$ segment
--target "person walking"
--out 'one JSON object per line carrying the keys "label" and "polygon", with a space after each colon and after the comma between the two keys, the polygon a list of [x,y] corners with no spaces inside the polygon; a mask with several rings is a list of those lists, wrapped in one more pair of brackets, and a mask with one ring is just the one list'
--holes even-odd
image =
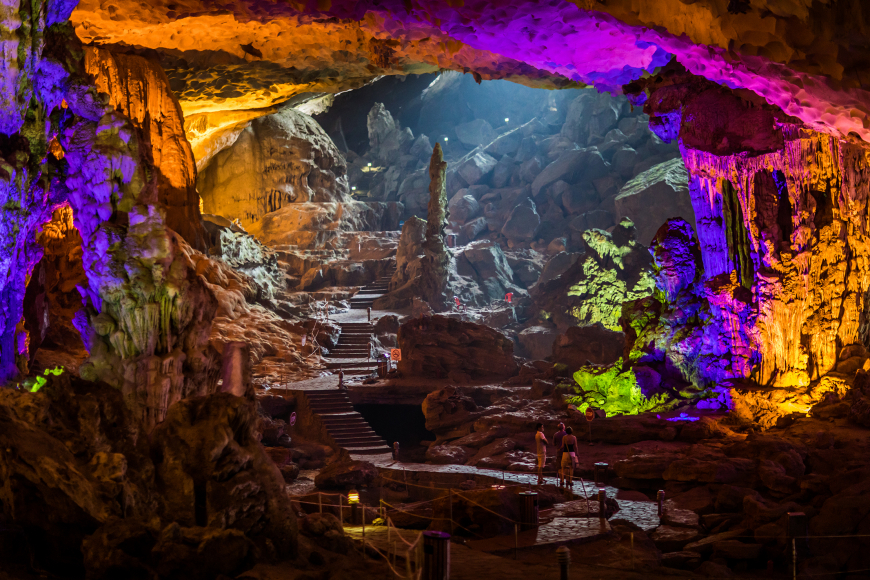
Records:
{"label": "person walking", "polygon": [[553,444],[556,450],[556,467],[560,477],[560,487],[562,482],[561,473],[561,461],[563,449],[562,448],[562,439],[566,433],[564,423],[559,423],[559,431],[556,432],[553,437]]}
{"label": "person walking", "polygon": [[567,487],[573,487],[573,472],[577,462],[577,438],[573,434],[573,429],[569,426],[564,433],[566,433],[562,440],[562,448],[560,478],[560,488],[563,484]]}
{"label": "person walking", "polygon": [[536,423],[536,432],[535,436],[536,444],[538,471],[538,485],[543,485],[543,469],[546,462],[546,447],[549,443],[544,433],[544,427],[543,423]]}

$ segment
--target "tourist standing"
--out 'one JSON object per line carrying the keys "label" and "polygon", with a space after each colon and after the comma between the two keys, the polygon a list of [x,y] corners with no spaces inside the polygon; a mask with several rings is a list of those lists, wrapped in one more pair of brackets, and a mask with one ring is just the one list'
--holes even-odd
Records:
{"label": "tourist standing", "polygon": [[568,427],[562,440],[562,448],[560,478],[560,488],[563,484],[568,487],[573,487],[573,472],[577,462],[577,438],[573,434],[573,429]]}
{"label": "tourist standing", "polygon": [[536,426],[536,435],[535,433],[538,467],[538,485],[543,484],[543,469],[546,462],[546,447],[549,443],[544,433],[544,427],[543,423],[537,423]]}
{"label": "tourist standing", "polygon": [[[561,467],[561,461],[563,449],[562,446],[562,440],[565,434],[565,427],[564,423],[560,423],[558,427],[559,427],[559,431],[556,432],[553,437],[553,444],[556,451],[556,463],[557,471],[560,471]],[[560,474],[560,486],[561,484],[561,472]]]}

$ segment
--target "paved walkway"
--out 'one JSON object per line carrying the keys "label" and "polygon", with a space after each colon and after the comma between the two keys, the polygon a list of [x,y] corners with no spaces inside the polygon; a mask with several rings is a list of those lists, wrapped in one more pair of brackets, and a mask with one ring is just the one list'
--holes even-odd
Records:
{"label": "paved walkway", "polygon": [[[365,456],[355,458],[372,462],[385,476],[398,482],[425,488],[459,489],[463,482],[471,480],[482,486],[501,484],[509,486],[521,486],[534,490],[538,488],[538,476],[533,473],[506,472],[463,465],[438,465],[394,462],[389,455]],[[592,482],[575,480],[572,490],[572,500],[563,504],[558,504],[552,513],[542,512],[548,517],[571,517],[597,520],[598,508],[598,490],[605,489],[608,498],[617,498],[620,489],[608,485],[598,486]],[[612,516],[611,520],[627,520],[648,532],[660,526],[656,502],[644,501],[617,499],[620,510]],[[546,476],[543,485],[558,489],[558,478],[554,476]],[[585,497],[588,497],[591,513],[587,511]]]}

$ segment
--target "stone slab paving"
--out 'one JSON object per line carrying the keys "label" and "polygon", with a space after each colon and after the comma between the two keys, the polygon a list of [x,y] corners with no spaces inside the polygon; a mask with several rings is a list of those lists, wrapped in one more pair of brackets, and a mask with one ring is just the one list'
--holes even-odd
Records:
{"label": "stone slab paving", "polygon": [[567,543],[576,543],[594,541],[603,538],[613,532],[608,521],[597,518],[584,517],[576,518],[557,517],[551,521],[529,530],[521,531],[515,537],[511,535],[470,541],[466,544],[473,549],[485,552],[508,552],[515,549],[523,549]]}
{"label": "stone slab paving", "polygon": [[[446,488],[459,489],[460,484],[468,480],[491,485],[502,484],[512,486],[522,486],[534,490],[539,487],[537,474],[527,473],[506,472],[463,465],[437,465],[394,462],[390,456],[379,456],[360,457],[354,458],[370,461],[385,475],[397,481],[426,486],[430,484]],[[552,518],[569,516],[597,520],[598,508],[598,491],[601,487],[587,481],[575,481],[571,493],[572,501],[556,505],[559,510],[548,515]],[[656,502],[617,499],[620,510],[613,515],[612,521],[626,520],[647,531],[655,530],[661,523],[658,515]],[[558,477],[546,476],[543,485],[558,488]],[[604,485],[607,497],[616,498],[619,492],[617,488]],[[586,508],[585,496],[588,496],[591,513]]]}

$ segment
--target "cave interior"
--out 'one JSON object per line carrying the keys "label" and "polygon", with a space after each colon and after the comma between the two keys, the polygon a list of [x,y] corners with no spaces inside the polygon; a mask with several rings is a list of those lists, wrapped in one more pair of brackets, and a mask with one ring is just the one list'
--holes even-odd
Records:
{"label": "cave interior", "polygon": [[287,580],[437,578],[553,578],[864,578],[870,574],[870,73],[870,10],[862,0],[636,0],[295,2],[267,0],[7,0],[0,10],[0,214],[0,579]]}

